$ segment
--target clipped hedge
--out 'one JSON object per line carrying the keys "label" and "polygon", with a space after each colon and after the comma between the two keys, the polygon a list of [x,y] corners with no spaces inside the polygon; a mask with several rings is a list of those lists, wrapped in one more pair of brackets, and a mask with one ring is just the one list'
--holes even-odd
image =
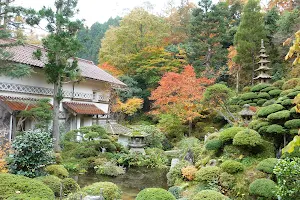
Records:
{"label": "clipped hedge", "polygon": [[299,133],[299,129],[292,129],[288,131],[290,132],[289,133],[292,135],[298,135]]}
{"label": "clipped hedge", "polygon": [[244,106],[243,105],[252,103],[252,100],[248,100],[244,101],[240,101],[239,104],[240,106]]}
{"label": "clipped hedge", "polygon": [[293,92],[292,92],[288,94],[287,93],[287,97],[292,98],[296,97],[300,92],[299,91],[295,91]]}
{"label": "clipped hedge", "polygon": [[262,106],[264,107],[275,104],[277,102],[273,99],[266,101]]}
{"label": "clipped hedge", "polygon": [[250,129],[246,129],[246,130],[241,131],[236,134],[233,140],[233,145],[242,146],[247,146],[254,147],[262,144],[262,139],[258,132],[257,132],[254,130]]}
{"label": "clipped hedge", "polygon": [[57,176],[57,177],[61,178],[65,178],[69,176],[69,174],[66,168],[62,165],[50,165],[46,167],[45,170],[45,171],[51,175]]}
{"label": "clipped hedge", "polygon": [[279,111],[271,114],[267,116],[267,119],[271,121],[282,120],[280,121],[284,120],[287,120],[290,116],[290,111],[286,110],[282,110],[284,111]]}
{"label": "clipped hedge", "polygon": [[270,99],[271,97],[267,92],[263,92],[258,94],[258,98],[265,99]]}
{"label": "clipped hedge", "polygon": [[[45,199],[45,197],[50,200],[54,200],[55,198],[54,192],[46,185],[44,184],[40,181],[33,179],[28,178],[23,176],[10,174],[1,174],[0,172],[0,199],[6,199],[10,198],[19,199]],[[20,192],[20,194],[16,194],[16,190]]]}
{"label": "clipped hedge", "polygon": [[286,121],[284,125],[285,127],[291,129],[295,129],[300,128],[300,119],[291,119],[293,120]]}
{"label": "clipped hedge", "polygon": [[240,172],[244,170],[244,167],[242,163],[232,160],[226,160],[225,162],[220,165],[221,169],[225,172],[232,174]]}
{"label": "clipped hedge", "polygon": [[74,193],[80,190],[80,187],[74,179],[70,178],[66,178],[62,180],[63,186],[63,192],[66,196],[67,195],[71,193]]}
{"label": "clipped hedge", "polygon": [[201,191],[191,198],[191,200],[229,200],[229,198],[218,192],[214,190],[203,190]]}
{"label": "clipped hedge", "polygon": [[266,133],[273,134],[284,134],[286,131],[283,127],[277,124],[273,124],[269,126],[268,125],[266,132]]}
{"label": "clipped hedge", "polygon": [[51,175],[47,176],[43,176],[35,178],[37,180],[42,182],[46,185],[54,192],[55,196],[59,197],[60,191],[60,187],[62,180],[59,178],[55,176]]}
{"label": "clipped hedge", "polygon": [[268,92],[275,89],[279,89],[278,88],[274,86],[270,86],[270,87],[265,88],[260,91],[263,92]]}
{"label": "clipped hedge", "polygon": [[250,92],[242,94],[241,93],[240,98],[245,101],[247,100],[256,99],[257,98],[257,94],[253,92]]}
{"label": "clipped hedge", "polygon": [[268,86],[272,86],[270,84],[260,83],[262,84],[258,84],[256,85],[251,88],[251,92],[258,92],[265,88],[270,87]]}
{"label": "clipped hedge", "polygon": [[253,195],[257,196],[271,199],[276,197],[275,193],[276,189],[276,183],[273,181],[269,179],[261,178],[263,179],[258,179],[251,183],[249,187],[249,191],[251,195]]}
{"label": "clipped hedge", "polygon": [[208,167],[203,167],[201,168],[197,171],[195,176],[195,180],[201,182],[211,182],[217,180],[219,175],[220,175],[221,171],[219,167],[215,166],[206,166]]}
{"label": "clipped hedge", "polygon": [[288,106],[292,106],[293,104],[291,99],[286,99],[282,101],[281,104],[282,105],[286,107]]}
{"label": "clipped hedge", "polygon": [[259,106],[263,106],[262,105],[269,100],[265,99],[259,99],[257,102],[258,107]]}
{"label": "clipped hedge", "polygon": [[275,97],[273,96],[279,96],[282,91],[283,90],[275,89],[268,92],[271,96]]}
{"label": "clipped hedge", "polygon": [[218,139],[215,139],[207,141],[206,145],[205,143],[205,148],[208,150],[219,150],[222,146],[222,141]]}
{"label": "clipped hedge", "polygon": [[253,129],[257,131],[258,130],[262,127],[264,126],[268,126],[270,123],[266,121],[257,120],[253,120],[249,123],[248,127],[251,129]]}
{"label": "clipped hedge", "polygon": [[83,188],[82,187],[82,191],[88,194],[89,195],[99,195],[100,189],[103,188],[103,196],[105,199],[106,200],[110,200],[121,199],[121,191],[116,184],[109,182],[97,182],[90,185]]}
{"label": "clipped hedge", "polygon": [[289,89],[287,90],[283,90],[280,94],[280,96],[285,96],[292,92],[294,92],[294,90],[293,89]]}
{"label": "clipped hedge", "polygon": [[277,81],[276,81],[271,85],[277,87],[281,89],[285,81],[283,80],[279,80]]}
{"label": "clipped hedge", "polygon": [[160,188],[147,188],[139,192],[136,198],[136,200],[176,200],[176,199],[171,193],[164,189]]}
{"label": "clipped hedge", "polygon": [[268,158],[263,160],[257,165],[256,169],[263,172],[270,174],[274,173],[273,172],[273,170],[278,161],[278,159],[276,158]]}
{"label": "clipped hedge", "polygon": [[258,116],[261,117],[266,117],[271,114],[282,110],[285,108],[282,105],[278,104],[274,104],[264,107],[262,107],[257,113]]}
{"label": "clipped hedge", "polygon": [[244,130],[246,128],[242,127],[231,127],[229,128],[228,128],[220,132],[220,136],[219,139],[223,142],[227,142],[232,141],[235,135],[240,131]]}

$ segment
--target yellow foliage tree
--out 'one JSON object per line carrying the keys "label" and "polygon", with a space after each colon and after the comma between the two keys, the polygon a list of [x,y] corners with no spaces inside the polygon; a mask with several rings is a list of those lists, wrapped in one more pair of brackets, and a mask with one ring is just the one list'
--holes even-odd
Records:
{"label": "yellow foliage tree", "polygon": [[113,107],[113,112],[118,113],[122,113],[126,115],[130,116],[134,115],[137,111],[141,109],[143,104],[143,99],[137,98],[134,97],[134,98],[129,99],[124,103],[119,100],[121,99],[117,99],[116,103]]}
{"label": "yellow foliage tree", "polygon": [[[289,51],[285,57],[286,61],[287,60],[291,58],[295,57],[295,60],[293,61],[293,65],[300,65],[300,30],[298,30],[295,34],[295,38],[293,44],[290,48]],[[291,39],[289,38],[284,44],[284,45],[290,41]]]}

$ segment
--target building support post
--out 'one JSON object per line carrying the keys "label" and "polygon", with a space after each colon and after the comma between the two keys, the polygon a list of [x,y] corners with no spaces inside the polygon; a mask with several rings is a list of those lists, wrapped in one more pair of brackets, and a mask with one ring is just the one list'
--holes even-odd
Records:
{"label": "building support post", "polygon": [[9,133],[9,142],[13,141],[12,140],[13,125],[13,114],[11,114],[10,117]]}

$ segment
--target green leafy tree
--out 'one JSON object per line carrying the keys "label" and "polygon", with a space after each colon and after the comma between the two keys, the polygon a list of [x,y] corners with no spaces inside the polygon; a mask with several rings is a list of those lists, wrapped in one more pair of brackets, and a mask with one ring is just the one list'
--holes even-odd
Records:
{"label": "green leafy tree", "polygon": [[[63,91],[62,87],[64,82],[76,79],[79,76],[77,62],[74,58],[70,63],[70,58],[75,57],[81,46],[75,36],[77,32],[82,26],[82,21],[78,20],[72,22],[72,19],[77,12],[76,8],[77,4],[77,0],[55,0],[55,6],[56,10],[54,11],[50,8],[43,7],[39,12],[32,10],[29,11],[29,16],[26,20],[29,25],[39,25],[43,18],[47,21],[46,29],[50,34],[42,40],[43,46],[46,50],[47,59],[48,61],[45,65],[45,72],[48,82],[54,84],[53,105],[53,136],[55,140],[54,146],[56,151],[60,151],[59,140],[59,109],[60,103],[63,98]],[[34,53],[37,58],[41,58],[42,54],[41,50]]]}
{"label": "green leafy tree", "polygon": [[27,65],[22,64],[18,64],[11,61],[12,53],[6,50],[7,48],[20,45],[22,44],[22,40],[19,39],[13,40],[9,39],[14,37],[13,30],[17,28],[21,30],[20,24],[18,23],[16,19],[21,17],[21,13],[22,15],[24,10],[22,7],[11,6],[12,0],[0,0],[0,75],[9,76],[15,78],[19,78],[28,75],[32,72],[31,68]]}
{"label": "green leafy tree", "polygon": [[260,13],[261,7],[260,9],[259,1],[255,0],[249,0],[245,6],[242,14],[241,21],[234,39],[234,41],[237,51],[236,62],[241,65],[241,74],[242,78],[253,85],[254,71],[256,64],[256,56],[258,55],[260,48],[261,39],[266,39],[266,31],[264,25],[263,16],[261,12]]}

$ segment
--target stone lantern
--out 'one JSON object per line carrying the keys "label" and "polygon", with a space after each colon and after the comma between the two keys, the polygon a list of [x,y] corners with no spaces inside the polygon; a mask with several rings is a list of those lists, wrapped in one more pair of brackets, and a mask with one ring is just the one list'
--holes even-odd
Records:
{"label": "stone lantern", "polygon": [[250,121],[255,113],[251,110],[250,111],[250,106],[249,104],[245,104],[243,107],[243,110],[239,112],[239,115],[244,119],[242,120],[249,121]]}
{"label": "stone lantern", "polygon": [[144,140],[147,135],[143,132],[133,131],[130,136],[130,140],[128,146],[130,148],[130,152],[139,152],[143,154],[145,154],[144,148],[146,145],[145,141]]}

